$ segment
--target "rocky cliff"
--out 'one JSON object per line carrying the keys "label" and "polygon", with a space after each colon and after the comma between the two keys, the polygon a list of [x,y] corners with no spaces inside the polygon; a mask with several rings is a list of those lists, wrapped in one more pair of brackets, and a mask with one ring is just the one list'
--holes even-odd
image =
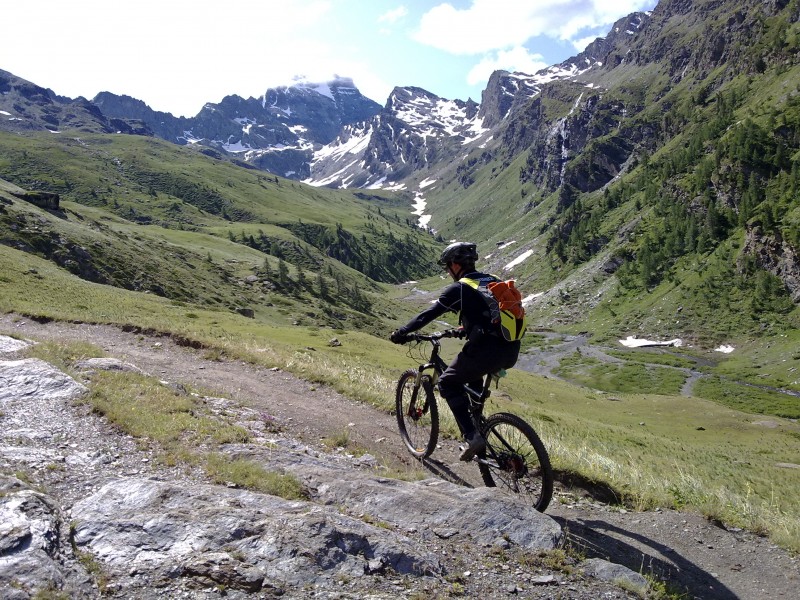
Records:
{"label": "rocky cliff", "polygon": [[8,72],[0,70],[0,127],[1,131],[50,131],[57,132],[63,129],[70,129],[90,133],[119,133],[142,135],[152,135],[152,131],[143,123],[130,116],[113,117],[102,113],[95,104],[83,98],[73,99],[59,96],[51,90],[22,79]]}

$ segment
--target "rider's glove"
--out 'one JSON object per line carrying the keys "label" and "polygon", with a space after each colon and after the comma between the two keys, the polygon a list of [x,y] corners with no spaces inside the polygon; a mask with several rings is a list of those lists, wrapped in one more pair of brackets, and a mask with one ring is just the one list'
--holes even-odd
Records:
{"label": "rider's glove", "polygon": [[406,334],[401,332],[398,329],[390,334],[390,341],[396,344],[403,344],[407,342],[408,338]]}
{"label": "rider's glove", "polygon": [[466,332],[464,328],[465,327],[458,327],[456,330],[455,337],[459,339],[464,339],[466,336]]}

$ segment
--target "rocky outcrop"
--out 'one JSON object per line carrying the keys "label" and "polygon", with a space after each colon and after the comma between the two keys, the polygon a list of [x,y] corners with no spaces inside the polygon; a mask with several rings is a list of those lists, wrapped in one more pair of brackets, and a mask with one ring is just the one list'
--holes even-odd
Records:
{"label": "rocky outcrop", "polygon": [[[38,359],[0,361],[0,476],[0,595],[7,599],[28,598],[38,592],[50,590],[65,590],[73,597],[90,597],[92,586],[89,576],[74,559],[67,565],[62,560],[69,547],[68,523],[56,499],[13,477],[3,476],[3,472],[29,473],[29,465],[57,465],[66,458],[53,445],[65,431],[62,417],[71,401],[86,393],[86,388],[67,375]],[[0,335],[0,355],[18,351],[28,344]],[[36,412],[43,421],[33,426],[26,412],[31,401],[36,403]]]}
{"label": "rocky outcrop", "polygon": [[800,303],[800,256],[795,248],[778,236],[765,234],[759,224],[746,228],[745,235],[745,243],[742,250],[742,255],[754,257],[756,265],[781,279],[791,295],[792,300],[795,304]]}
{"label": "rocky outcrop", "polygon": [[635,149],[635,136],[631,136],[631,131],[619,130],[626,108],[621,102],[605,99],[601,93],[572,82],[561,82],[549,85],[508,123],[503,132],[503,148],[510,158],[523,151],[527,152],[526,164],[520,170],[520,180],[524,183],[530,182],[550,192],[567,185],[581,192],[589,192],[599,189],[619,174]]}
{"label": "rocky outcrop", "polygon": [[98,107],[84,98],[71,99],[59,96],[52,91],[20,78],[8,72],[0,70],[0,110],[3,116],[0,120],[0,131],[58,131],[70,129],[91,133],[118,133],[150,135],[152,133],[141,123],[131,122],[125,117],[110,119],[100,111]]}
{"label": "rocky outcrop", "polygon": [[77,551],[90,553],[117,585],[125,589],[161,586],[171,581],[185,585],[222,585],[230,589],[251,592],[269,591],[279,593],[308,586],[333,586],[338,577],[360,577],[389,568],[401,575],[443,575],[443,569],[436,556],[419,543],[388,528],[377,527],[353,516],[341,514],[335,505],[329,507],[241,490],[209,485],[185,485],[136,479],[120,479],[106,484],[93,494],[72,506],[71,516],[75,524],[73,539]]}
{"label": "rocky outcrop", "polygon": [[100,110],[104,114],[113,119],[121,119],[143,123],[151,131],[151,135],[170,141],[174,141],[181,137],[190,127],[188,118],[182,117],[175,117],[171,114],[151,109],[145,102],[126,95],[118,95],[107,92],[101,92],[94,97],[92,101]]}
{"label": "rocky outcrop", "polygon": [[60,198],[59,194],[55,193],[40,191],[29,191],[13,195],[21,199],[47,210],[59,210],[60,206]]}
{"label": "rocky outcrop", "polygon": [[55,500],[51,497],[35,490],[16,478],[0,476],[0,594],[7,600],[27,599],[38,593],[44,594],[56,590],[67,593],[73,598],[86,598],[94,596],[91,578],[78,564],[65,565],[62,560],[63,547],[68,545],[64,518]]}
{"label": "rocky outcrop", "polygon": [[492,128],[498,125],[516,108],[521,106],[537,94],[541,88],[540,82],[536,78],[520,73],[510,73],[499,69],[491,74],[486,88],[482,93],[479,115],[484,127]]}
{"label": "rocky outcrop", "polygon": [[[762,65],[778,63],[790,57],[791,50],[784,44],[764,44],[761,39],[766,29],[764,24],[788,6],[786,1],[739,0],[733,10],[730,2],[716,1],[692,2],[685,0],[661,0],[654,9],[642,29],[642,35],[632,43],[625,59],[629,64],[642,65],[657,62],[669,65],[669,74],[675,84],[689,73],[702,78],[721,67],[732,77],[755,73],[763,69]],[[750,50],[758,46],[761,51],[754,53]]]}

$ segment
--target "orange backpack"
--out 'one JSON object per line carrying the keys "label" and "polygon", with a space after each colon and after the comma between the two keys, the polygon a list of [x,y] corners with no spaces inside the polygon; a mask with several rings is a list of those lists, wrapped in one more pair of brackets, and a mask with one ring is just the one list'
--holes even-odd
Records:
{"label": "orange backpack", "polygon": [[497,302],[501,311],[509,311],[517,319],[522,319],[526,316],[522,303],[522,296],[515,286],[515,280],[507,280],[489,283],[487,287]]}
{"label": "orange backpack", "polygon": [[502,337],[508,341],[516,341],[522,338],[526,329],[526,322],[521,293],[516,289],[514,280],[498,280],[494,277],[478,279],[462,278],[458,280],[478,291],[487,303],[491,322],[498,327]]}

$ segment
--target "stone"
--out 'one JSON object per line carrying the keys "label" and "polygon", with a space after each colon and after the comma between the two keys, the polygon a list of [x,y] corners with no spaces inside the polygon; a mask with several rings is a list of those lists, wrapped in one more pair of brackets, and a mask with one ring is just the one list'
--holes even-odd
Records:
{"label": "stone", "polygon": [[645,577],[622,565],[617,564],[598,558],[584,560],[580,565],[586,574],[608,582],[615,582],[624,581],[627,586],[641,594],[645,594],[649,587],[649,583]]}

